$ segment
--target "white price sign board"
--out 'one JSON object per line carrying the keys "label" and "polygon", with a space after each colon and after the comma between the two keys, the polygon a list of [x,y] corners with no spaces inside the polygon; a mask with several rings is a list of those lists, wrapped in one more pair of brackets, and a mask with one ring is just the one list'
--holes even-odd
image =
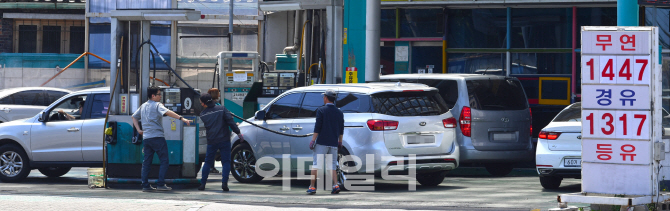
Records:
{"label": "white price sign board", "polygon": [[660,76],[660,66],[658,62],[658,33],[656,27],[582,27],[582,75],[582,192],[588,193],[638,195],[652,196],[653,182],[639,182],[649,181],[653,171],[653,140],[660,139]]}
{"label": "white price sign board", "polygon": [[650,93],[649,86],[623,86],[601,85],[582,85],[582,107],[590,109],[629,109],[650,108]]}
{"label": "white price sign board", "polygon": [[643,154],[639,154],[638,150],[643,150],[651,147],[649,141],[633,141],[611,140],[602,140],[588,139],[583,141],[583,151],[589,151],[582,158],[583,162],[606,163],[631,164],[643,164],[647,165],[651,164],[651,157]]}
{"label": "white price sign board", "polygon": [[650,128],[651,116],[649,111],[605,110],[582,110],[582,138],[604,138],[611,139],[615,138],[620,139],[639,139],[648,140],[650,137]]}

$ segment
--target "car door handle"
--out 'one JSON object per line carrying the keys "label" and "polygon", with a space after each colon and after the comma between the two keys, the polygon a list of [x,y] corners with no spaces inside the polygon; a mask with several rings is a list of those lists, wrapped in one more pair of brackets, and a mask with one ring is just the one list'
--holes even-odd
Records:
{"label": "car door handle", "polygon": [[299,126],[301,125],[295,125],[297,126],[292,128],[297,131],[298,131],[303,129],[304,128]]}
{"label": "car door handle", "polygon": [[71,132],[77,132],[81,130],[79,128],[75,128],[73,127],[69,129],[66,131]]}
{"label": "car door handle", "polygon": [[290,129],[291,128],[289,128],[285,126],[283,126],[283,127],[279,129],[282,131],[286,131]]}
{"label": "car door handle", "polygon": [[12,109],[8,108],[3,108],[2,111],[5,111],[3,112],[7,113],[11,112]]}

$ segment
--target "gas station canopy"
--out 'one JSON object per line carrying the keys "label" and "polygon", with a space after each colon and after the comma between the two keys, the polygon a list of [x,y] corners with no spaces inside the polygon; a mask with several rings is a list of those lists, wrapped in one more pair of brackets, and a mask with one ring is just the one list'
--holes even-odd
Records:
{"label": "gas station canopy", "polygon": [[110,11],[112,19],[113,17],[121,21],[196,21],[201,19],[201,12],[193,9],[121,9],[117,10]]}

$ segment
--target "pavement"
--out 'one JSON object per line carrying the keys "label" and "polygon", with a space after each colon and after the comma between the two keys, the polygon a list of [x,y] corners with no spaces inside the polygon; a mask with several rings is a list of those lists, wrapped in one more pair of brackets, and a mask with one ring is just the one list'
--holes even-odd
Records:
{"label": "pavement", "polygon": [[[326,190],[319,190],[316,195],[306,195],[305,191],[309,184],[306,180],[290,179],[290,190],[283,190],[283,181],[281,177],[267,178],[256,184],[245,184],[237,182],[231,176],[229,184],[230,192],[223,193],[220,188],[221,174],[211,174],[206,191],[199,191],[195,188],[183,189],[176,189],[170,192],[142,193],[139,185],[108,189],[100,188],[90,190],[87,186],[86,168],[74,168],[67,174],[60,178],[46,178],[35,169],[23,183],[0,183],[0,202],[4,210],[181,210],[185,211],[208,210],[327,210],[335,209],[340,210],[378,209],[385,210],[544,210],[557,207],[556,198],[557,194],[578,192],[581,190],[580,179],[565,179],[560,189],[554,191],[544,190],[540,185],[534,169],[516,169],[507,177],[490,177],[484,169],[464,167],[451,172],[439,187],[423,187],[417,184],[416,191],[408,191],[407,181],[388,181],[375,178],[374,191],[344,191],[337,195],[332,195]],[[569,204],[572,206],[587,207],[587,204]]]}

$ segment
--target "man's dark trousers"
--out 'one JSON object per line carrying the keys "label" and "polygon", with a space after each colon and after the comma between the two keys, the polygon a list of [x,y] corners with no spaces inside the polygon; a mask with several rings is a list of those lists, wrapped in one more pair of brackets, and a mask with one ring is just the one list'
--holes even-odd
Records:
{"label": "man's dark trousers", "polygon": [[215,157],[217,150],[220,151],[222,168],[222,184],[227,184],[229,178],[229,174],[231,169],[231,164],[230,160],[231,156],[231,143],[226,141],[225,141],[214,144],[208,144],[207,149],[205,161],[204,165],[202,169],[202,174],[201,183],[206,183],[207,181],[208,175],[212,166],[213,166],[215,161]]}
{"label": "man's dark trousers", "polygon": [[153,160],[154,153],[158,154],[160,161],[159,178],[158,176],[157,186],[161,186],[165,185],[165,176],[169,165],[169,161],[167,143],[164,137],[156,137],[156,138],[143,139],[143,146],[144,157],[141,174],[142,184],[142,188],[149,188],[148,176],[150,171],[150,167]]}

